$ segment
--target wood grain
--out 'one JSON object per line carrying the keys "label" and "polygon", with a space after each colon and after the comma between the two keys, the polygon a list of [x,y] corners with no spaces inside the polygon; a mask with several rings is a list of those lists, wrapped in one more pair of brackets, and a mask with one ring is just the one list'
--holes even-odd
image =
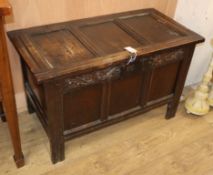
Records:
{"label": "wood grain", "polygon": [[32,172],[38,175],[53,175],[57,174],[72,175],[94,175],[98,174],[111,175],[156,175],[212,175],[213,171],[212,165],[213,157],[213,136],[212,138],[213,130],[212,110],[206,117],[196,117],[186,114],[182,104],[177,113],[177,117],[171,120],[164,120],[164,107],[159,108],[130,120],[104,129],[96,132],[76,139],[71,141],[66,144],[66,151],[67,157],[66,161],[56,165],[52,165],[49,159],[49,154],[48,139],[35,116],[24,113],[20,114],[21,126],[21,133],[23,136],[23,144],[26,155],[26,166],[18,171],[9,157],[11,149],[9,139],[9,135],[6,128],[6,124],[0,122],[0,160],[1,162],[0,167],[2,174],[13,175],[27,175]]}
{"label": "wood grain", "polygon": [[[34,1],[30,0],[10,0],[13,8],[13,16],[7,17],[7,30],[11,30],[46,24],[76,19],[107,14],[125,11],[146,8],[152,7],[157,9],[173,18],[176,6],[176,0],[124,0],[126,1],[118,0],[92,0],[59,0],[61,1],[54,0],[50,0],[46,1],[42,0],[38,0]],[[12,68],[15,91],[17,94],[22,94],[24,90],[23,89],[21,71],[19,60],[16,52],[13,47],[9,43],[9,52],[11,60],[11,66]],[[18,101],[19,105],[23,104],[23,99]]]}
{"label": "wood grain", "polygon": [[[7,49],[7,45],[6,41],[4,23],[4,17],[2,14],[7,14],[5,10],[1,11],[5,13],[0,14],[0,89],[2,96],[2,101],[1,101],[4,107],[4,111],[7,119],[12,142],[14,150],[14,159],[17,166],[18,167],[22,167],[24,164],[24,158],[21,147],[21,143],[20,139],[19,130],[18,120],[16,106],[15,101],[13,84],[12,79],[8,53]],[[7,8],[7,4],[4,0],[5,4],[2,4],[0,11],[5,8],[6,10]]]}
{"label": "wood grain", "polygon": [[11,12],[11,6],[8,0],[0,0],[0,16],[2,16],[9,15]]}
{"label": "wood grain", "polygon": [[[194,48],[196,44],[204,41],[203,37],[185,28],[170,18],[156,10],[150,9],[145,9],[78,20],[21,30],[9,32],[8,35],[20,55],[22,63],[22,67],[29,71],[24,71],[24,82],[29,105],[27,106],[33,106],[35,111],[41,121],[45,121],[44,129],[48,131],[48,135],[50,139],[51,147],[52,162],[56,163],[64,159],[64,141],[80,135],[85,134],[97,129],[120,121],[167,103],[168,107],[166,117],[168,119],[175,116],[176,111],[182,91]],[[122,49],[129,45],[137,49],[137,55],[135,61],[129,64],[129,54]],[[144,87],[148,84],[144,81],[149,73],[153,75],[148,80],[150,85],[148,90],[144,92]],[[105,111],[109,115],[103,120],[100,111]],[[143,102],[143,94],[147,94],[149,98]],[[137,37],[141,43],[134,39],[135,34]],[[121,28],[117,25],[116,21],[123,27]],[[107,89],[104,94],[101,89]],[[97,55],[92,54],[95,49]],[[39,94],[44,94],[42,99]],[[146,39],[146,44],[142,41]],[[30,107],[28,111],[32,111]]]}

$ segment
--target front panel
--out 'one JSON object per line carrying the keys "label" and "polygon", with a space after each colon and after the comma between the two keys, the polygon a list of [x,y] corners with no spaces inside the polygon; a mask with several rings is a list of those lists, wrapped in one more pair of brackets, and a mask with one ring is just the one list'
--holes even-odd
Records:
{"label": "front panel", "polygon": [[176,80],[177,78],[180,62],[176,62],[171,64],[170,64],[160,67],[154,69],[152,73],[152,80],[151,85],[149,91],[148,102],[162,98],[170,95],[174,93]]}
{"label": "front panel", "polygon": [[[109,115],[111,116],[131,109],[140,105],[142,80],[142,74],[141,70],[136,68],[136,70],[131,71],[133,72],[128,72],[128,70],[125,70],[123,76],[118,80],[112,82],[111,85],[110,104],[109,111]],[[134,66],[136,65],[131,65]]]}
{"label": "front panel", "polygon": [[74,128],[99,120],[101,116],[101,110],[102,89],[101,85],[91,85],[93,86],[88,86],[83,88],[75,89],[71,91],[68,93],[64,94],[63,99],[63,108],[64,124],[65,130],[73,129]]}
{"label": "front panel", "polygon": [[146,90],[147,91],[146,98],[146,104],[153,104],[154,101],[158,102],[162,100],[162,101],[172,97],[175,93],[175,89],[179,73],[180,68],[182,64],[183,59],[187,59],[188,58],[184,58],[185,50],[182,48],[172,50],[168,50],[154,54],[153,56],[147,58],[145,61],[144,65],[146,69],[149,79],[148,86]]}

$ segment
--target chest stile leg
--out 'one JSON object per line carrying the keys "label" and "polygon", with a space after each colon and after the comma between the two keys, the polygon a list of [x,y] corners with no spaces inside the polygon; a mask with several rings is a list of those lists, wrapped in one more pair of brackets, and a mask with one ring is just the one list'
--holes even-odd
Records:
{"label": "chest stile leg", "polygon": [[63,110],[63,100],[62,102],[63,95],[61,92],[60,87],[59,87],[54,83],[48,82],[47,84],[46,82],[44,86],[45,90],[45,99],[47,108],[48,126],[48,133],[50,142],[50,146],[51,158],[53,163],[56,163],[60,161],[63,161],[65,157],[64,152],[64,137],[63,133],[64,129]]}
{"label": "chest stile leg", "polygon": [[109,81],[102,83],[102,97],[101,112],[101,120],[103,121],[107,120],[109,113],[110,100],[111,90],[111,82]]}
{"label": "chest stile leg", "polygon": [[192,45],[188,47],[186,53],[184,57],[185,57],[182,61],[180,68],[178,77],[177,77],[175,89],[174,96],[174,100],[173,100],[169,103],[168,104],[166,116],[166,119],[169,119],[175,116],[178,106],[179,102],[184,86],[185,81],[187,76],[188,70],[191,62],[195,47],[195,45]]}

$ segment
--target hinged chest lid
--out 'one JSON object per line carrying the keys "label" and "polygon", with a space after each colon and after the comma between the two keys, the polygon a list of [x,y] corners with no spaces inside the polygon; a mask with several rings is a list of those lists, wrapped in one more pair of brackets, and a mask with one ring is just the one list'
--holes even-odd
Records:
{"label": "hinged chest lid", "polygon": [[197,34],[187,29],[168,17],[153,9],[144,9],[146,10],[141,10],[110,15],[67,22],[20,30],[9,32],[9,36],[22,58],[27,64],[38,82],[40,82],[68,74],[83,71],[101,68],[127,60],[129,56],[128,52],[124,50],[124,47],[130,46],[138,50],[138,55],[145,55],[160,50],[192,43],[202,42],[204,39]]}

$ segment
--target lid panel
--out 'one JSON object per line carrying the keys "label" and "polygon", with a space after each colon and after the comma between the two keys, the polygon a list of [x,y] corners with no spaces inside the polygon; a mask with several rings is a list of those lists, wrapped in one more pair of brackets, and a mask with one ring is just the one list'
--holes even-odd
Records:
{"label": "lid panel", "polygon": [[177,31],[173,28],[169,27],[169,25],[165,22],[167,21],[161,21],[161,20],[156,18],[150,14],[143,14],[141,15],[136,15],[131,17],[127,17],[121,18],[121,21],[129,27],[133,29],[136,33],[150,42],[154,43],[159,42],[164,42],[166,41],[175,39],[184,36],[180,31]]}
{"label": "lid panel", "polygon": [[81,26],[80,25],[79,30],[82,32],[89,42],[97,48],[97,52],[99,52],[99,54],[103,56],[114,53],[119,52],[124,50],[124,47],[128,46],[135,47],[139,47],[141,44],[131,37],[128,33],[123,30],[116,24],[111,21],[110,22],[106,22],[102,23],[92,24]]}
{"label": "lid panel", "polygon": [[125,47],[130,46],[137,49],[138,56],[150,54],[160,50],[168,49],[172,47],[178,47],[187,44],[195,44],[204,41],[204,38],[179,24],[172,19],[153,9],[143,9],[134,11],[108,15],[54,24],[30,28],[9,32],[9,36],[22,58],[35,76],[36,80],[40,83],[51,79],[60,77],[68,74],[72,75],[81,73],[106,67],[110,65],[115,65],[125,61],[126,62],[129,57],[129,53],[123,49]]}
{"label": "lid panel", "polygon": [[69,66],[74,63],[88,59],[94,57],[94,55],[85,48],[72,34],[68,29],[59,29],[61,30],[46,31],[48,32],[38,33],[35,32],[30,35],[30,40],[33,44],[33,47],[35,47],[31,49],[37,50],[40,55],[40,59],[45,59],[46,62],[50,68],[57,68]]}

